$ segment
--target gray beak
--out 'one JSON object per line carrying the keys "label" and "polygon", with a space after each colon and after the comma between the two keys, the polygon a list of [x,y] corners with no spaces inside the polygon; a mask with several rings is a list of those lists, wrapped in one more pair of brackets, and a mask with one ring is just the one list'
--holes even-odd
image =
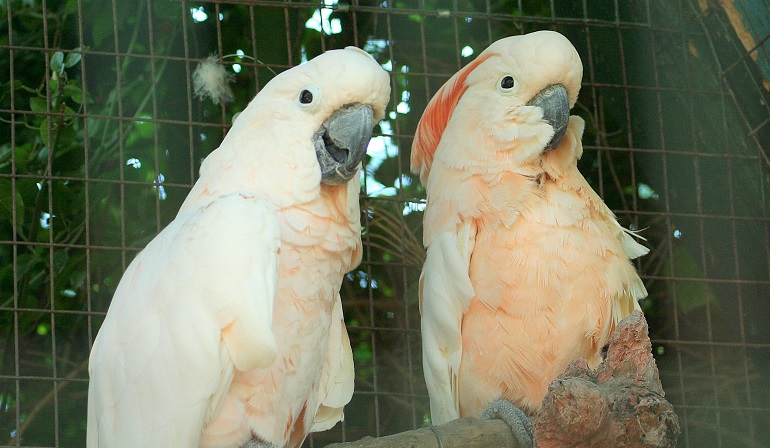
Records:
{"label": "gray beak", "polygon": [[569,120],[569,99],[565,88],[559,84],[546,87],[533,97],[527,105],[530,106],[540,107],[543,111],[543,118],[554,128],[554,135],[543,151],[554,149],[559,145],[566,132]]}
{"label": "gray beak", "polygon": [[338,109],[326,120],[315,134],[313,139],[317,158],[321,169],[323,184],[338,185],[346,183],[355,175],[357,167],[363,159],[373,130],[373,111],[370,106],[361,104],[351,104]]}

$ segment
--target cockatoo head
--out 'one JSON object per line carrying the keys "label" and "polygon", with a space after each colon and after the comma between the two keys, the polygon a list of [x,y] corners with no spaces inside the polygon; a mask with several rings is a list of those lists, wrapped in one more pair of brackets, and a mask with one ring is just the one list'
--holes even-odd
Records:
{"label": "cockatoo head", "polygon": [[390,88],[388,75],[370,55],[355,47],[348,47],[342,50],[329,51],[303,64],[282,73],[268,83],[254,101],[254,106],[261,108],[261,112],[275,115],[282,112],[288,118],[295,118],[289,131],[305,143],[311,143],[320,169],[322,181],[328,184],[341,184],[351,179],[365,155],[367,145],[371,137],[374,123],[382,118],[389,98]]}
{"label": "cockatoo head", "polygon": [[220,177],[209,184],[209,191],[241,190],[247,188],[252,191],[268,192],[272,197],[281,198],[275,191],[284,191],[300,202],[316,196],[322,185],[338,185],[347,183],[356,175],[372,133],[373,125],[383,117],[390,93],[389,75],[369,54],[355,47],[348,48],[328,51],[303,64],[282,72],[263,87],[252,101],[238,116],[221,146],[208,157],[201,171],[201,179],[208,175]]}
{"label": "cockatoo head", "polygon": [[322,182],[333,185],[345,183],[353,177],[363,159],[371,136],[374,123],[382,118],[389,98],[390,88],[388,75],[370,55],[355,47],[348,47],[342,50],[333,50],[325,53],[304,64],[282,73],[270,82],[260,94],[279,97],[283,107],[297,115],[302,124],[295,129],[303,139],[310,137],[320,169]]}
{"label": "cockatoo head", "polygon": [[[582,77],[582,65],[579,55],[567,38],[553,31],[539,31],[528,34],[508,37],[494,42],[473,61],[449,79],[430,102],[418,126],[412,150],[412,170],[420,175],[424,185],[437,148],[455,141],[474,141],[505,155],[506,160],[516,163],[525,163],[547,151],[558,147],[567,130],[570,109],[576,102]],[[488,154],[482,154],[488,160],[496,160]],[[465,148],[466,152],[473,152],[474,148]]]}

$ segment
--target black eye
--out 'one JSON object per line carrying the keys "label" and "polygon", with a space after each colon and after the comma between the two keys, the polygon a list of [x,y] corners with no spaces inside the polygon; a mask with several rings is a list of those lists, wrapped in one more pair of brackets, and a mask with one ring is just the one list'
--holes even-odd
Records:
{"label": "black eye", "polygon": [[515,84],[515,79],[511,76],[506,76],[501,79],[500,83],[500,87],[504,89],[509,89],[513,88]]}
{"label": "black eye", "polygon": [[313,99],[313,95],[309,90],[305,89],[300,93],[299,98],[299,102],[303,104],[308,104],[312,103]]}

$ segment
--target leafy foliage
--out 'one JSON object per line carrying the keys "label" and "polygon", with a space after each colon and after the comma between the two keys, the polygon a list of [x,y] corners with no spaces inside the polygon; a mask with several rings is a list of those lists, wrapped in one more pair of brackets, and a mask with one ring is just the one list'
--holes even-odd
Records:
{"label": "leafy foliage", "polygon": [[[392,101],[372,143],[363,180],[364,264],[346,277],[341,293],[357,370],[356,395],[346,411],[345,436],[349,439],[410,429],[429,420],[421,366],[417,285],[424,252],[420,237],[425,194],[419,180],[408,171],[411,138],[425,104],[445,80],[497,38],[547,28],[562,32],[576,45],[585,65],[584,85],[575,112],[587,121],[581,170],[626,226],[642,230],[652,251],[638,263],[651,296],[643,302],[665,388],[674,405],[691,404],[744,406],[747,377],[755,384],[752,406],[766,406],[770,365],[766,356],[669,343],[674,340],[770,343],[765,317],[768,310],[767,231],[766,176],[741,114],[723,92],[719,61],[732,58],[729,28],[707,41],[699,23],[726,23],[716,3],[679,1],[458,0],[362,0],[351,6],[328,0],[322,10],[308,3],[265,5],[149,1],[47,0],[5,0],[0,6],[11,18],[0,23],[0,45],[11,48],[11,58],[0,58],[0,71],[11,76],[0,84],[0,435],[0,444],[84,446],[88,351],[126,264],[175,214],[196,177],[201,160],[219,144],[232,119],[273,75],[329,49],[353,45],[366,49],[392,74]],[[197,63],[214,54],[235,77],[233,102],[221,105],[193,100],[191,75]],[[709,384],[690,380],[719,365],[732,380],[720,383],[727,392],[716,395],[716,375]],[[340,428],[315,436],[316,444],[341,439]],[[689,422],[709,422],[709,412],[689,411]],[[746,415],[735,413],[732,423],[740,425]],[[752,114],[768,112],[751,102]]]}

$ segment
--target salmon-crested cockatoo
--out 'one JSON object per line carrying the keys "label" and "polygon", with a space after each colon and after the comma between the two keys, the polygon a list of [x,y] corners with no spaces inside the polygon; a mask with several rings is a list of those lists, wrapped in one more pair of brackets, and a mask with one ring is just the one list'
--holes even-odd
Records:
{"label": "salmon-crested cockatoo", "polygon": [[428,251],[420,282],[424,372],[430,397],[432,421],[437,425],[459,417],[478,416],[492,403],[504,398],[530,415],[538,410],[550,384],[571,362],[583,357],[595,366],[602,360],[601,351],[617,323],[639,307],[637,300],[646,296],[646,290],[630,260],[647,252],[617,220],[576,168],[582,152],[583,119],[568,114],[577,99],[582,75],[581,57],[565,36],[550,30],[500,39],[447,81],[429,103],[416,130],[410,165],[428,191],[424,221],[424,243]]}
{"label": "salmon-crested cockatoo", "polygon": [[91,352],[87,441],[90,448],[299,446],[309,432],[328,429],[342,419],[342,408],[352,397],[354,382],[352,353],[343,318],[339,291],[344,274],[359,264],[362,253],[359,204],[359,169],[375,124],[383,115],[390,95],[389,76],[373,58],[358,48],[329,51],[270,80],[240,115],[220,146],[204,160],[199,178],[174,220],[132,261],[119,284]]}

